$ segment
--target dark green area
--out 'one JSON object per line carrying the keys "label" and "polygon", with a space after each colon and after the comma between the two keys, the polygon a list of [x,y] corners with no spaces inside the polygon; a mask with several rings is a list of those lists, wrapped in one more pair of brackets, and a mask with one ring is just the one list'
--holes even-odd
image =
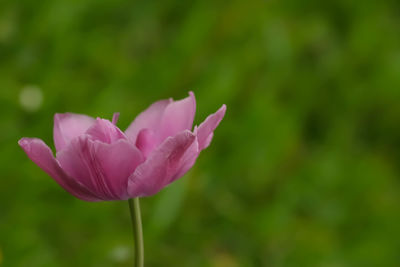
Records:
{"label": "dark green area", "polygon": [[[216,132],[212,145],[202,153],[195,166],[185,177],[153,197],[141,200],[145,235],[146,266],[200,266],[339,267],[400,266],[400,2],[392,0],[375,1],[257,0],[241,1],[179,1],[63,0],[24,1],[2,0],[0,4],[0,265],[7,267],[132,266],[132,242],[128,205],[124,202],[87,203],[73,198],[29,160],[16,143],[21,136],[40,137],[52,146],[52,117],[55,112],[74,112],[110,118],[115,111],[121,112],[119,125],[123,130],[136,115],[154,101],[167,97],[184,98],[189,90],[194,90],[198,101],[197,124],[224,103],[228,106],[227,115]],[[24,88],[39,87],[43,95],[43,103],[33,112],[19,102]]]}

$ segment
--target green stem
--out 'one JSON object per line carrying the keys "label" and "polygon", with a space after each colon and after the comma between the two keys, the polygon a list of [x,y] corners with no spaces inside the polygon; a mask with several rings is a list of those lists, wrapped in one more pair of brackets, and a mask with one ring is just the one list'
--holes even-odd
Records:
{"label": "green stem", "polygon": [[144,265],[144,256],[143,235],[140,209],[139,198],[128,199],[130,211],[132,223],[133,232],[134,236],[135,258],[135,267],[143,267]]}

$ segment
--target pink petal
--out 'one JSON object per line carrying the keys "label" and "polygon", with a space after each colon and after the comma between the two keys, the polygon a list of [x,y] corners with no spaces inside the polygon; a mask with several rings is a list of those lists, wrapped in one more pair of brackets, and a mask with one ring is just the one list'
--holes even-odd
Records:
{"label": "pink petal", "polygon": [[166,108],[172,101],[172,98],[167,100],[162,100],[154,103],[144,111],[137,116],[134,121],[130,124],[125,133],[131,141],[132,143],[136,143],[137,136],[141,130],[146,128],[149,129],[157,129],[161,122],[162,116]]}
{"label": "pink petal", "polygon": [[130,174],[132,174],[137,165],[143,161],[143,157],[137,148],[125,139],[121,139],[111,144],[103,143],[99,141],[94,141],[87,135],[83,135],[71,141],[68,147],[57,154],[57,158],[65,172],[83,184],[103,200],[108,200],[127,199],[127,180]]}
{"label": "pink petal", "polygon": [[211,142],[213,136],[213,132],[219,124],[223,118],[225,114],[226,110],[226,105],[222,105],[222,107],[215,113],[208,116],[204,122],[200,124],[200,125],[195,132],[196,132],[198,140],[199,145],[199,149],[200,151],[208,147]]}
{"label": "pink petal", "polygon": [[[109,189],[105,188],[104,181],[97,181],[103,179],[98,175],[96,168],[92,165],[94,165],[94,158],[92,146],[89,142],[90,138],[88,135],[82,135],[74,139],[73,139],[67,147],[61,151],[57,153],[56,157],[64,171],[71,177],[78,181],[97,195],[100,199],[104,200],[108,198],[111,193]],[[101,185],[100,182],[104,182]]]}
{"label": "pink petal", "polygon": [[187,149],[181,160],[180,166],[177,170],[176,175],[172,176],[168,183],[168,184],[180,178],[184,175],[192,168],[198,157],[200,152],[198,145],[197,138],[196,138],[195,142],[191,145],[189,149]]}
{"label": "pink petal", "polygon": [[111,145],[98,142],[95,142],[95,151],[96,161],[99,168],[110,189],[117,198],[118,199],[128,199],[127,189],[128,177],[133,173],[137,166],[144,161],[142,154],[135,146],[128,141],[123,139],[121,139]]}
{"label": "pink petal", "polygon": [[65,147],[72,139],[84,133],[88,128],[94,124],[95,119],[85,115],[69,113],[62,114],[54,114],[54,140],[55,146],[57,151],[59,151]]}
{"label": "pink petal", "polygon": [[65,173],[61,168],[58,162],[54,157],[50,149],[42,140],[35,138],[21,138],[18,143],[26,153],[31,160],[35,163],[48,174],[62,187],[68,192],[78,198],[82,200],[89,201],[100,201],[97,197],[83,185],[77,181],[74,180]]}
{"label": "pink petal", "polygon": [[154,150],[155,147],[159,145],[159,141],[152,130],[145,128],[140,131],[137,137],[136,142],[136,146],[142,153],[145,158]]}
{"label": "pink petal", "polygon": [[120,114],[121,113],[117,112],[113,114],[112,123],[112,124],[116,125],[118,121]]}
{"label": "pink petal", "polygon": [[110,144],[120,139],[126,139],[126,137],[124,133],[116,126],[109,121],[104,119],[97,118],[96,122],[86,131],[86,134],[90,136],[93,140],[97,140],[106,143]]}
{"label": "pink petal", "polygon": [[172,99],[159,101],[153,104],[136,118],[131,124],[125,132],[129,139],[135,144],[140,131],[144,129],[148,129],[152,131],[154,135],[152,142],[157,142],[156,146],[162,143],[167,137],[176,135],[178,133],[184,130],[191,130],[192,128],[196,107],[196,101],[193,92],[189,92],[189,96],[179,101],[173,101]]}
{"label": "pink petal", "polygon": [[128,178],[128,193],[130,197],[147,196],[155,194],[175,179],[179,178],[178,175],[184,173],[193,162],[194,164],[193,158],[197,157],[198,151],[196,139],[195,135],[189,131],[187,129],[173,137],[168,137],[157,149],[153,151],[144,163],[138,166],[132,175]]}
{"label": "pink petal", "polygon": [[196,102],[195,97],[193,92],[189,92],[189,96],[181,100],[170,103],[165,110],[162,118],[161,125],[158,126],[161,131],[160,134],[160,139],[163,140],[168,137],[176,135],[176,134],[185,130],[192,130],[193,122],[196,110]]}

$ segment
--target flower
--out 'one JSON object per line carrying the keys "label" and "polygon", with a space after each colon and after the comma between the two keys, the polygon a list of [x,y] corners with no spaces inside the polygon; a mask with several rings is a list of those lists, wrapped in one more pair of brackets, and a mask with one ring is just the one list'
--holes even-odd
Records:
{"label": "flower", "polygon": [[155,102],[137,117],[123,133],[116,125],[119,114],[114,114],[112,122],[108,120],[99,118],[95,119],[86,115],[67,113],[54,115],[54,140],[56,151],[56,158],[50,148],[39,138],[22,138],[18,142],[29,158],[48,174],[65,190],[81,200],[89,201],[120,200],[153,195],[172,182],[181,177],[191,168],[202,150],[208,147],[213,137],[213,133],[225,114],[226,106],[224,105],[215,113],[208,116],[205,121],[191,131],[195,114],[196,104],[194,95],[191,91],[188,97],[178,101],[171,99]]}

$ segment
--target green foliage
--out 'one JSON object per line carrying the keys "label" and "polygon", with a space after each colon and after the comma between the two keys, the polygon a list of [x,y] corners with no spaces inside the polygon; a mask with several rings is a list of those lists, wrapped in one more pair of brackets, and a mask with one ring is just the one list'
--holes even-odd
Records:
{"label": "green foliage", "polygon": [[184,98],[190,89],[195,92],[198,103],[197,124],[223,103],[228,105],[227,115],[216,132],[212,146],[202,153],[195,166],[184,178],[153,197],[142,199],[142,206],[147,266],[267,266],[271,267],[290,266],[398,266],[400,259],[400,53],[399,2],[391,0],[375,1],[258,0],[240,1],[150,1],[96,0],[21,1],[3,0],[0,4],[0,220],[0,265],[9,266],[131,266],[133,261],[128,204],[123,202],[85,203],[70,196],[29,160],[17,144],[19,137],[41,137],[52,146],[52,117],[55,112],[73,112],[111,118],[113,111],[121,112],[120,125],[123,130],[139,112],[156,100],[169,97]]}

